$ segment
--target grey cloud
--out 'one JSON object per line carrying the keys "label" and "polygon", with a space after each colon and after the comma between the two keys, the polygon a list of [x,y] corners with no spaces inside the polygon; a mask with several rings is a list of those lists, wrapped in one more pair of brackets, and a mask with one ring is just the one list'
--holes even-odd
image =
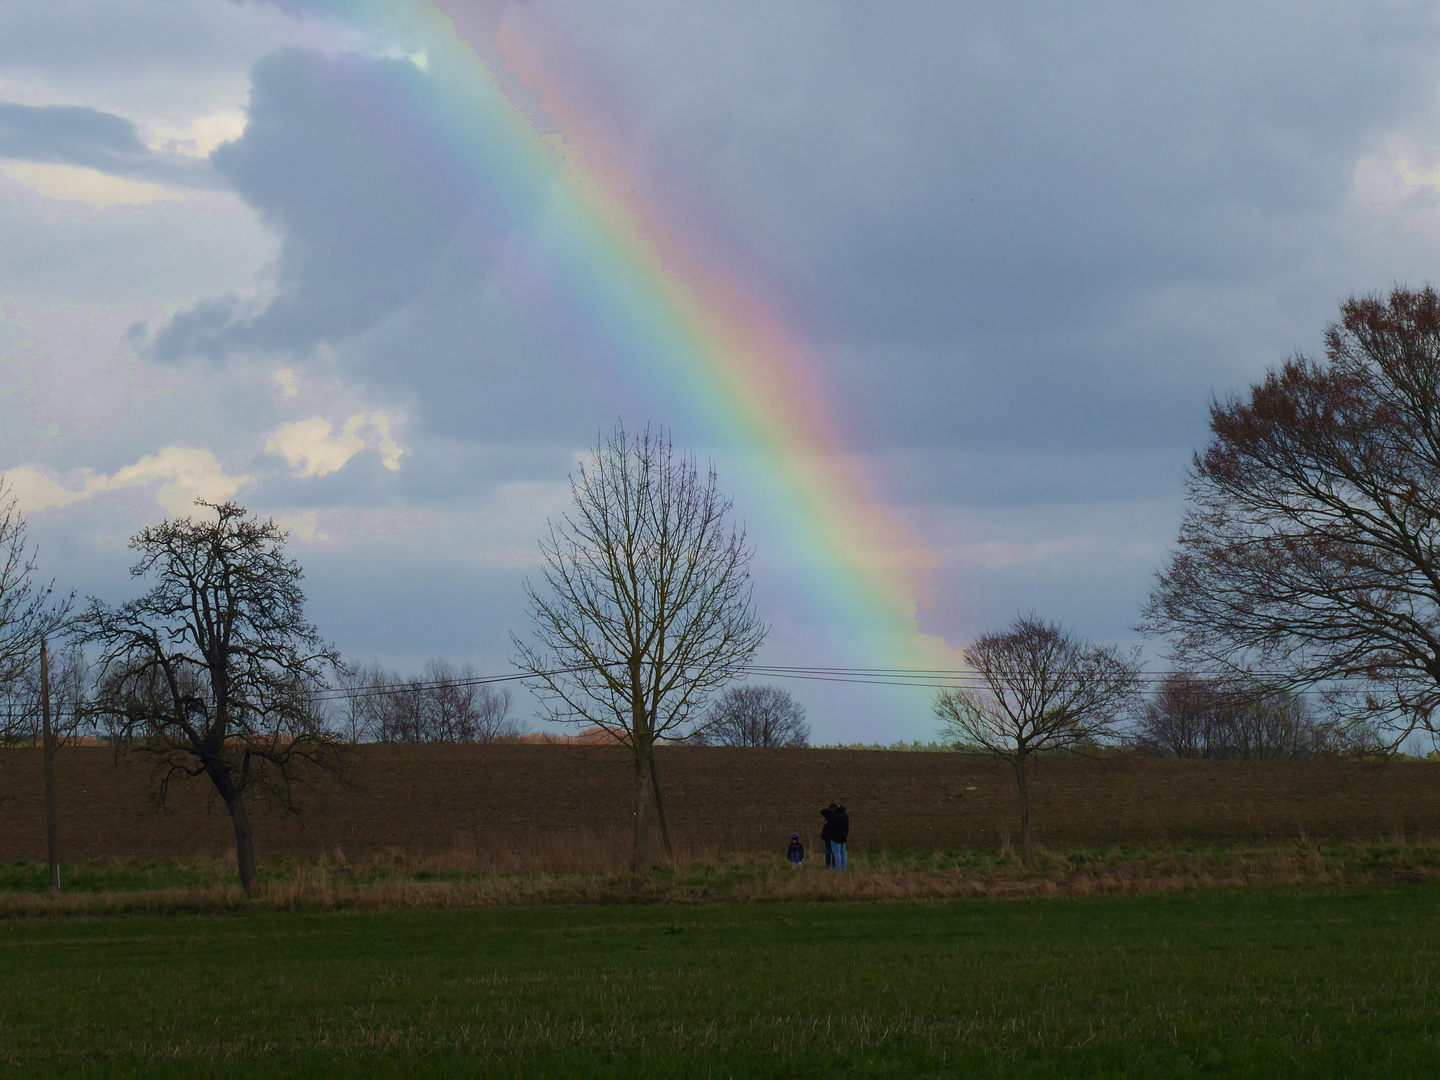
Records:
{"label": "grey cloud", "polygon": [[[1436,21],[1422,10],[1361,11],[1348,4],[1316,4],[1300,26],[1282,3],[1139,11],[1130,4],[958,4],[905,9],[813,3],[664,7],[633,0],[622,17],[589,4],[558,0],[511,9],[523,33],[527,17],[562,28],[610,94],[611,134],[665,194],[775,290],[819,353],[848,437],[857,448],[961,445],[1055,450],[1100,441],[1110,449],[1188,445],[1203,423],[1204,398],[1235,355],[1280,355],[1313,342],[1338,295],[1375,284],[1354,267],[1353,241],[1339,221],[1358,153],[1426,96]],[[442,90],[409,63],[288,52],[256,66],[247,135],[215,155],[216,166],[284,239],[273,301],[257,313],[229,300],[209,300],[180,315],[154,338],[155,354],[166,359],[353,342],[344,361],[368,377],[416,391],[424,416],[456,436],[478,423],[469,391],[503,382],[517,404],[499,422],[546,414],[548,386],[576,360],[534,325],[493,260],[500,238],[479,199],[427,185],[354,103],[404,97],[421,116]],[[1232,316],[1248,297],[1282,291],[1314,301],[1287,301],[1286,319],[1241,326]],[[1181,326],[1160,309],[1176,291],[1192,298]],[[523,249],[524,223],[509,238]],[[556,415],[588,415],[567,404]]]}
{"label": "grey cloud", "polygon": [[113,175],[207,188],[218,186],[207,162],[194,162],[155,154],[140,139],[133,124],[120,116],[81,106],[37,106],[0,102],[0,158],[86,167]]}
{"label": "grey cloud", "polygon": [[[423,295],[440,298],[472,285],[484,273],[486,252],[500,238],[502,227],[488,217],[479,192],[462,184],[445,184],[450,162],[426,160],[427,147],[404,127],[440,105],[440,88],[409,61],[325,55],[295,49],[268,57],[255,66],[245,134],[211,154],[214,167],[283,239],[273,298],[259,311],[249,312],[234,299],[208,299],[175,317],[153,340],[154,355],[167,361],[202,355],[216,360],[239,351],[289,350],[302,353],[320,343],[342,341],[370,329]],[[404,100],[415,111],[399,117],[385,116],[385,102]],[[381,103],[367,112],[365,102]]]}
{"label": "grey cloud", "polygon": [[67,101],[86,103],[133,116],[172,116],[228,106],[248,86],[248,72],[255,59],[286,45],[326,33],[312,21],[308,26],[278,12],[210,0],[3,0],[0,4],[0,66],[6,71],[6,83],[48,93],[63,84]]}
{"label": "grey cloud", "polygon": [[[1283,292],[1291,315],[1299,295],[1316,337],[1338,294],[1377,284],[1354,260],[1355,240],[1342,225],[1356,161],[1384,131],[1431,99],[1436,18],[1429,7],[1360,8],[1340,3],[1310,4],[1301,20],[1292,5],[954,4],[904,8],[795,3],[672,8],[643,36],[627,21],[579,2],[549,6],[541,18],[562,23],[601,60],[628,117],[630,149],[680,192],[705,192],[695,212],[778,283],[824,352],[854,361],[830,367],[847,429],[859,444],[1077,445],[1098,438],[1141,446],[1189,439],[1224,353],[1285,352],[1310,343],[1277,318],[1257,338],[1221,323],[1242,296]],[[1209,304],[1154,335],[1144,316],[1175,288]],[[1127,373],[1164,368],[1170,385],[1147,384]],[[1166,356],[1146,357],[1158,335]]]}
{"label": "grey cloud", "polygon": [[[1094,531],[1127,491],[1155,504],[1135,512],[1156,544],[1173,534],[1173,506],[1159,500],[1204,434],[1207,401],[1298,347],[1313,349],[1339,298],[1415,271],[1367,252],[1352,197],[1356,161],[1434,102],[1436,23],[1430,6],[1255,2],[1211,5],[760,2],[704,5],[548,0],[512,10],[566,36],[584,68],[567,90],[599,85],[603,133],[625,164],[769,293],[812,350],[851,446],[878,453],[895,501],[977,517],[1000,505],[1034,508],[1011,532],[1022,539]],[[402,167],[354,102],[406,96],[422,116],[442,90],[405,62],[283,53],[255,68],[250,130],[214,163],[283,240],[272,301],[258,311],[223,296],[192,306],[154,339],[163,357],[332,346],[348,374],[414,400],[415,433],[469,440],[584,442],[614,414],[667,421],[664,405],[611,386],[586,345],[546,337],[505,254],[526,251],[526,224],[500,230],[475,198],[425,184],[443,171]],[[941,574],[942,607],[998,620],[1030,606],[1075,618],[1086,633],[1124,634],[1154,560],[1119,547],[1141,527],[1129,521],[1113,535],[1117,555],[1057,580],[1045,564]]]}
{"label": "grey cloud", "polygon": [[403,474],[384,469],[378,452],[363,449],[340,469],[323,476],[301,477],[289,468],[278,453],[265,454],[251,469],[262,476],[246,493],[255,504],[270,508],[349,507],[368,507],[394,505],[405,478]]}
{"label": "grey cloud", "polygon": [[[321,344],[333,346],[344,369],[367,384],[413,402],[416,421],[433,432],[463,438],[513,438],[530,445],[594,427],[627,404],[623,390],[584,377],[534,313],[526,229],[543,211],[548,192],[534,191],[529,206],[509,207],[504,222],[495,219],[483,193],[458,162],[442,158],[448,148],[414,137],[409,129],[443,106],[442,87],[408,61],[286,51],[256,65],[245,134],[212,154],[215,167],[282,240],[272,296],[261,305],[232,295],[206,297],[174,316],[148,343],[149,354],[168,362],[273,351],[302,357]],[[406,101],[405,116],[385,117],[383,102]]]}
{"label": "grey cloud", "polygon": [[0,154],[13,158],[82,164],[107,171],[129,171],[149,157],[149,149],[141,142],[132,124],[120,117],[89,108],[69,106],[30,106],[0,102]]}

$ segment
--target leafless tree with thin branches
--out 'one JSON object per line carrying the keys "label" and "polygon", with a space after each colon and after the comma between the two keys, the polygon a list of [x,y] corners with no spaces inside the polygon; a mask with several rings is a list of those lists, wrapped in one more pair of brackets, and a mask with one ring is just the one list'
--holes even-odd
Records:
{"label": "leafless tree with thin branches", "polygon": [[810,729],[804,709],[789,692],[773,686],[742,684],[726,688],[716,700],[703,727],[694,739],[697,743],[749,747],[804,747],[808,745]]}
{"label": "leafless tree with thin branches", "polygon": [[668,836],[653,751],[657,741],[685,739],[700,721],[709,693],[743,671],[768,631],[754,612],[748,568],[752,553],[742,530],[729,522],[732,501],[720,493],[713,466],[702,474],[693,457],[676,451],[668,434],[648,428],[632,437],[621,426],[599,443],[591,460],[572,479],[573,508],[541,542],[542,578],[525,586],[536,629],[530,641],[514,637],[518,666],[528,674],[552,721],[579,721],[603,729],[632,752],[635,786],[634,870],[647,870],[652,791],[663,832]]}
{"label": "leafless tree with thin branches", "polygon": [[351,745],[381,739],[389,698],[400,679],[380,663],[345,663],[339,666],[336,679],[338,693],[331,703],[331,722],[338,735]]}
{"label": "leafless tree with thin branches", "polygon": [[1347,300],[1326,335],[1324,361],[1295,356],[1244,395],[1211,404],[1211,444],[1196,456],[1186,485],[1189,502],[1175,549],[1161,570],[1143,614],[1142,629],[1169,637],[1180,663],[1226,678],[1255,674],[1277,690],[1328,689],[1331,711],[1360,729],[1385,732],[1392,748],[1417,728],[1432,730],[1440,695],[1440,295],[1428,287]]}
{"label": "leafless tree with thin branches", "polygon": [[0,688],[19,678],[37,661],[41,642],[62,629],[69,613],[75,595],[56,596],[53,579],[45,584],[37,579],[37,551],[28,538],[27,521],[9,484],[0,477]]}
{"label": "leafless tree with thin branches", "polygon": [[1318,715],[1303,696],[1279,691],[1255,680],[1223,680],[1178,670],[1167,675],[1140,709],[1135,728],[1135,745],[1142,750],[1180,758],[1264,760],[1294,759],[1355,750],[1355,745],[1343,728]]}
{"label": "leafless tree with thin branches", "polygon": [[[95,727],[91,696],[93,679],[91,669],[82,650],[72,647],[52,651],[49,666],[52,727],[57,743],[64,744],[83,734],[91,733]],[[40,745],[42,740],[42,713],[40,667],[38,655],[20,675],[0,688],[0,745]]]}
{"label": "leafless tree with thin branches", "polygon": [[1005,631],[983,635],[963,651],[967,666],[979,676],[984,689],[954,688],[939,692],[934,707],[945,735],[955,741],[977,746],[1006,761],[1014,772],[1021,814],[1022,860],[1027,867],[1033,865],[1030,778],[1031,759],[1037,754],[1082,748],[1114,735],[1132,707],[1140,688],[1138,649],[1124,654],[1114,645],[1093,645],[1078,639],[1058,625],[1032,615],[1019,617]]}
{"label": "leafless tree with thin branches", "polygon": [[481,683],[472,665],[457,666],[448,661],[434,657],[420,674],[406,677],[373,664],[354,669],[343,698],[342,720],[362,737],[394,743],[488,743],[520,734],[519,726],[508,716],[512,701],[510,690]]}
{"label": "leafless tree with thin branches", "polygon": [[130,572],[135,578],[156,578],[154,586],[141,597],[115,607],[93,599],[73,627],[75,641],[100,648],[97,708],[108,717],[123,747],[156,755],[161,766],[158,796],[162,801],[173,779],[206,775],[233,819],[240,883],[249,892],[256,883],[254,836],[246,801],[252,791],[269,794],[286,810],[296,810],[295,785],[305,767],[334,767],[336,744],[316,706],[316,696],[339,660],[303,615],[302,568],[284,553],[286,534],[271,521],[257,520],[235,503],[197,503],[215,514],[214,520],[170,519],[142,530],[130,543],[140,557]]}
{"label": "leafless tree with thin branches", "polygon": [[1181,671],[1168,674],[1141,709],[1136,723],[1137,743],[1146,752],[1188,759],[1212,757],[1220,741],[1223,708],[1222,693],[1219,683],[1190,672]]}

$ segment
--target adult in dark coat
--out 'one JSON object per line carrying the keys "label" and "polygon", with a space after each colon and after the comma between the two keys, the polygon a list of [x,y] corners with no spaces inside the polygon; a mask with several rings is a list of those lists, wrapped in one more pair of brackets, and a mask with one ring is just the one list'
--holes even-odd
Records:
{"label": "adult in dark coat", "polygon": [[828,819],[830,834],[830,845],[834,869],[839,870],[848,868],[847,844],[848,840],[849,824],[848,812],[843,805],[833,804]]}
{"label": "adult in dark coat", "polygon": [[834,866],[833,839],[833,815],[838,805],[833,803],[827,808],[821,809],[820,813],[825,820],[825,824],[822,828],[820,836],[825,848],[825,866],[828,870]]}

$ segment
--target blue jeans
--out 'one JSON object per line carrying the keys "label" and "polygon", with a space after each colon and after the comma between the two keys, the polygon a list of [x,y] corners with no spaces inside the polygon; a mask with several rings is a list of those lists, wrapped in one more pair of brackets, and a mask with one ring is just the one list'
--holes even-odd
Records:
{"label": "blue jeans", "polygon": [[824,841],[825,849],[825,868],[829,869],[834,866],[834,850],[832,842],[827,839]]}
{"label": "blue jeans", "polygon": [[842,870],[848,868],[846,844],[831,841],[830,845],[833,861],[834,870]]}

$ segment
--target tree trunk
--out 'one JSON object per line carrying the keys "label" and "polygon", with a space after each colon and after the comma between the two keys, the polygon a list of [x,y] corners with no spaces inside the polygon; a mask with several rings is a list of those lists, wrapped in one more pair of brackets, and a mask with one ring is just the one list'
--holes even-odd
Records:
{"label": "tree trunk", "polygon": [[673,860],[674,856],[673,848],[669,832],[661,789],[659,782],[655,755],[652,747],[649,757],[650,766],[649,770],[651,778],[657,818],[661,829],[662,837],[667,858]]}
{"label": "tree trunk", "polygon": [[241,884],[247,894],[252,893],[258,880],[256,867],[253,829],[244,804],[243,795],[222,765],[209,768],[210,776],[232,819],[236,840],[237,865]]}
{"label": "tree trunk", "polygon": [[242,887],[248,895],[252,893],[257,883],[258,877],[256,867],[253,831],[241,796],[237,793],[235,800],[229,806],[234,826],[236,838],[237,863]]}
{"label": "tree trunk", "polygon": [[651,751],[649,747],[643,747],[637,744],[635,748],[636,804],[634,828],[634,849],[632,870],[638,876],[649,872],[649,794],[652,782],[649,773],[649,758]]}
{"label": "tree trunk", "polygon": [[1021,853],[1022,863],[1027,869],[1033,867],[1033,843],[1027,769],[1027,754],[1020,754],[1015,760],[1015,770],[1021,814]]}

